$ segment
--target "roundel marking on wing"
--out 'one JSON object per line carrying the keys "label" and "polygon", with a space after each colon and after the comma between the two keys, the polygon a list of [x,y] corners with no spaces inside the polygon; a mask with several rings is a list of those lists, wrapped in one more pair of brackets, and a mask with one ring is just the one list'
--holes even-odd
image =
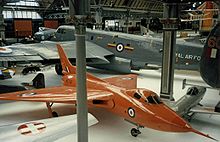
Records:
{"label": "roundel marking on wing", "polygon": [[124,49],[124,45],[121,43],[120,43],[116,45],[116,49],[118,52],[122,52]]}
{"label": "roundel marking on wing", "polygon": [[129,107],[128,110],[128,115],[132,118],[136,117],[135,116],[135,110],[131,107]]}
{"label": "roundel marking on wing", "polygon": [[19,126],[17,129],[18,132],[23,135],[30,136],[35,135],[41,133],[46,130],[46,125],[44,123],[38,122],[27,122],[29,123],[25,123]]}

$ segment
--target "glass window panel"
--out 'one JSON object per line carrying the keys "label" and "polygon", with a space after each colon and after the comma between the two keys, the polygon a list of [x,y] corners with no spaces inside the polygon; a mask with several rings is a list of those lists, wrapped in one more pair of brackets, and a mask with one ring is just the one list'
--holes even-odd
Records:
{"label": "glass window panel", "polygon": [[[26,11],[5,11],[4,14],[4,18],[29,18],[38,19],[42,19],[40,15],[36,12]],[[7,3],[7,5],[26,6],[39,6],[39,3],[34,0],[30,1],[22,1],[14,3]]]}
{"label": "glass window panel", "polygon": [[141,94],[140,96],[137,92],[134,94],[134,96],[136,99],[140,99],[141,98]]}
{"label": "glass window panel", "polygon": [[3,11],[3,15],[5,19],[7,16],[7,12],[5,11]]}
{"label": "glass window panel", "polygon": [[22,18],[28,18],[27,15],[27,11],[21,11],[22,13]]}
{"label": "glass window panel", "polygon": [[35,18],[33,17],[32,16],[32,12],[28,11],[27,12],[27,18]]}
{"label": "glass window panel", "polygon": [[35,19],[42,19],[40,15],[36,12],[32,12],[32,18]]}
{"label": "glass window panel", "polygon": [[20,11],[15,11],[15,18],[24,18],[22,16],[22,12]]}
{"label": "glass window panel", "polygon": [[38,3],[34,1],[19,1],[21,2],[11,3],[7,3],[7,5],[15,5],[20,6],[18,5],[27,6],[39,6],[39,3]]}
{"label": "glass window panel", "polygon": [[7,18],[13,18],[13,14],[12,11],[7,11]]}

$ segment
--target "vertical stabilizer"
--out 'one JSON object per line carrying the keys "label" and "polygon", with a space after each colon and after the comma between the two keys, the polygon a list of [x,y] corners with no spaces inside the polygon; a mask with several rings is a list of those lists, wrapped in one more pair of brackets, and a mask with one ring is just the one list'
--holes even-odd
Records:
{"label": "vertical stabilizer", "polygon": [[76,67],[71,64],[64,51],[62,47],[60,46],[62,45],[57,44],[57,47],[59,55],[62,68],[63,71],[61,72],[65,75],[68,74],[76,74]]}
{"label": "vertical stabilizer", "polygon": [[207,38],[206,44],[204,46],[203,51],[200,62],[200,72],[201,76],[206,83],[211,86],[215,88],[220,88],[220,23],[218,23],[211,31],[208,37]]}
{"label": "vertical stabilizer", "polygon": [[[60,58],[61,63],[62,67],[62,71],[63,69],[62,73],[65,75],[72,74],[76,74],[76,67],[71,64],[64,51],[61,45],[57,44],[57,47]],[[105,81],[94,76],[88,73],[87,74],[87,79],[95,80],[105,82]]]}

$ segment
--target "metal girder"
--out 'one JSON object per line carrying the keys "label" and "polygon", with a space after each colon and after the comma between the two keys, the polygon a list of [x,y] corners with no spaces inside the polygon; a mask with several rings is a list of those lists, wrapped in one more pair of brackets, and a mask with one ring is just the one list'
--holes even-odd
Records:
{"label": "metal girder", "polygon": [[137,9],[137,7],[140,1],[138,0],[136,0],[136,3],[134,4],[134,8]]}
{"label": "metal girder", "polygon": [[121,0],[119,4],[120,6],[124,6],[123,5],[125,1],[126,0]]}
{"label": "metal girder", "polygon": [[182,3],[195,2],[199,2],[210,1],[214,1],[212,0],[157,0],[165,3]]}
{"label": "metal girder", "polygon": [[121,0],[116,0],[114,5],[117,6],[121,6],[119,4]]}
{"label": "metal girder", "polygon": [[[152,0],[90,0],[90,5],[93,6],[101,7],[118,8],[127,8],[131,9],[136,10],[136,9],[146,11],[144,10],[161,11],[161,12],[163,11],[162,7],[162,3],[157,1],[152,2]],[[14,8],[12,9],[22,10],[26,10],[39,12],[40,15],[45,15],[53,13],[61,12],[63,7],[67,7],[68,5],[68,0],[36,0],[36,2],[38,2],[40,6],[38,7],[34,6],[14,5],[6,6],[5,7],[5,8],[10,9],[11,6]],[[152,9],[152,5],[155,3],[159,3],[157,4],[161,5],[161,9]],[[150,5],[147,7],[146,9],[146,5]],[[28,0],[23,0],[26,1],[30,1]],[[17,1],[19,0],[14,0]]]}
{"label": "metal girder", "polygon": [[[141,10],[136,12],[144,13],[149,12],[149,11],[153,13],[158,12],[163,12],[163,2],[168,2],[166,3],[173,2],[171,3],[179,2],[184,3],[185,1],[185,7],[187,7],[187,5],[191,5],[191,4],[187,2],[195,2],[199,0],[90,0],[90,4],[92,8],[92,12],[94,13],[95,12],[97,8],[113,8],[113,10],[120,12],[121,10],[119,9],[127,9],[129,8],[131,10]],[[67,12],[65,11],[66,10],[62,11],[62,7],[68,7],[68,0],[58,0],[60,1],[54,0],[36,0],[40,5],[40,7],[24,6],[17,6],[19,5],[13,6],[13,9],[22,10],[26,10],[39,12],[40,15],[47,15],[52,13]],[[11,4],[10,6],[5,6],[5,8],[9,10],[11,8]],[[30,1],[28,0],[23,0],[26,1]],[[184,8],[182,4],[181,6]],[[205,0],[201,0],[203,1]],[[217,1],[219,0],[215,0]]]}
{"label": "metal girder", "polygon": [[140,1],[138,7],[139,10],[143,4],[143,1]]}

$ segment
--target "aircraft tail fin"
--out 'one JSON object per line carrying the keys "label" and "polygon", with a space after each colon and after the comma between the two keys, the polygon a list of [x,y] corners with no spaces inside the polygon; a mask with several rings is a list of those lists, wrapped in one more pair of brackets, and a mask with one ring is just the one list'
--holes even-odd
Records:
{"label": "aircraft tail fin", "polygon": [[59,55],[62,68],[62,72],[64,75],[67,74],[76,74],[76,67],[71,64],[64,51],[61,45],[59,44],[57,44],[57,47]]}
{"label": "aircraft tail fin", "polygon": [[[60,58],[61,63],[63,71],[61,72],[65,75],[70,74],[76,74],[76,67],[71,64],[64,51],[61,45],[57,44],[57,47]],[[92,74],[87,73],[86,76],[87,74],[87,78],[98,81],[106,82],[105,81],[92,75]]]}
{"label": "aircraft tail fin", "polygon": [[220,29],[220,23],[219,23],[215,25],[215,26],[211,31],[204,46],[200,62],[200,72],[201,76],[206,83],[211,86],[215,88],[219,88],[220,86],[220,77],[219,73],[220,55],[219,49],[220,49],[219,43]]}

